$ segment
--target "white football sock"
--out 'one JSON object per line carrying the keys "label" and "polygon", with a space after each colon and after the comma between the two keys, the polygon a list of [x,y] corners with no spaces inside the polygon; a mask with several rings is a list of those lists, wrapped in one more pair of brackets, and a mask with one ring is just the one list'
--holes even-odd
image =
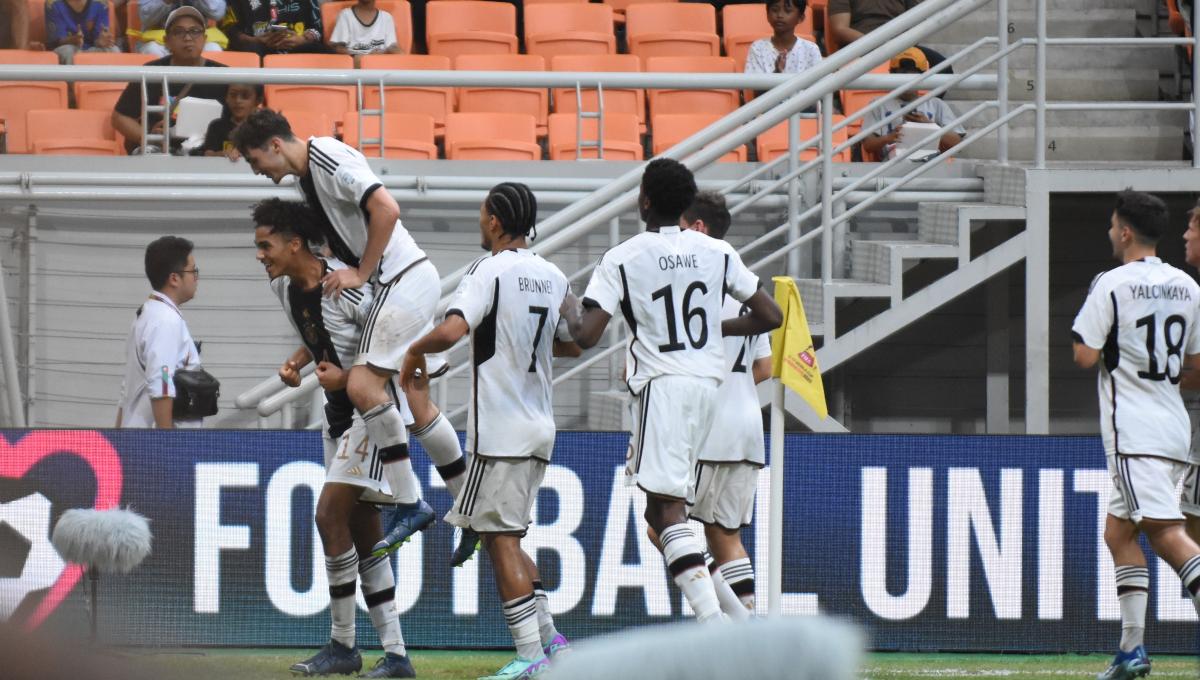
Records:
{"label": "white football sock", "polygon": [[663,555],[667,566],[675,582],[685,595],[699,621],[704,622],[722,620],[721,608],[710,576],[705,564],[700,543],[686,524],[676,524],[668,527],[661,532],[660,539]]}
{"label": "white football sock", "polygon": [[354,648],[356,636],[355,619],[355,596],[359,561],[356,549],[352,547],[338,556],[325,558],[329,586],[331,621],[331,638],[347,647]]}

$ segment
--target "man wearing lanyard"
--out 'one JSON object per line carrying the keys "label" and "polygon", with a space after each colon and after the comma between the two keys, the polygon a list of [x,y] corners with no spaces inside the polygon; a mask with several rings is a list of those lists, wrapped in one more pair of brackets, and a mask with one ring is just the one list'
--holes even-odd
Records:
{"label": "man wearing lanyard", "polygon": [[138,310],[126,344],[126,366],[115,427],[156,428],[199,427],[202,420],[176,420],[173,415],[174,400],[176,396],[175,373],[180,370],[194,370],[200,367],[199,351],[178,308],[192,299],[197,289],[199,273],[192,251],[194,245],[186,239],[165,235],[148,245],[145,255],[145,270],[153,292]]}

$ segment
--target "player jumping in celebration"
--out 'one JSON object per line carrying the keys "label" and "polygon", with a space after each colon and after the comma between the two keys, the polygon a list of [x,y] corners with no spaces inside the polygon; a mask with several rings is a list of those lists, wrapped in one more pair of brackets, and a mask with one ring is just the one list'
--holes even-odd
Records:
{"label": "player jumping in celebration", "polygon": [[317,503],[316,523],[324,549],[330,596],[331,641],[314,656],[291,667],[293,672],[305,675],[347,674],[360,671],[363,662],[355,643],[356,582],[360,577],[363,595],[385,651],[377,666],[363,677],[388,678],[416,677],[406,651],[394,603],[395,583],[389,557],[370,555],[383,533],[378,509],[367,502],[391,503],[391,491],[383,477],[377,448],[368,444],[363,420],[357,416],[346,392],[346,368],[356,355],[363,325],[372,305],[370,283],[333,298],[322,296],[321,279],[329,273],[347,267],[342,261],[314,256],[309,245],[322,241],[315,214],[303,204],[270,199],[254,207],[256,257],[265,268],[287,316],[304,344],[280,366],[280,379],[293,388],[300,385],[300,369],[311,361],[318,361],[318,376],[326,395],[325,480]]}
{"label": "player jumping in celebration", "polygon": [[[691,171],[676,160],[659,158],[648,164],[643,175],[638,205],[647,230],[608,250],[599,261],[581,302],[569,295],[562,309],[572,336],[583,349],[596,345],[613,314],[620,308],[632,334],[626,351],[626,382],[635,399],[638,416],[632,435],[626,474],[647,494],[646,521],[657,536],[667,567],[701,622],[724,619],[703,555],[703,546],[685,522],[697,456],[711,425],[718,387],[726,376],[722,335],[756,335],[778,327],[782,320],[781,311],[730,245],[695,231],[679,229],[681,215],[692,203],[697,189]],[[748,315],[721,321],[722,300],[726,292],[749,308]]]}
{"label": "player jumping in celebration", "polygon": [[[727,374],[719,389],[712,427],[700,450],[695,475],[695,501],[689,512],[690,517],[702,522],[711,559],[709,565],[724,612],[735,620],[745,619],[755,611],[755,573],[739,533],[752,519],[759,471],[765,464],[763,426],[756,385],[771,376],[771,349],[767,335],[725,336],[724,346]],[[683,212],[682,226],[706,234],[715,239],[724,239],[730,227],[731,217],[721,193],[699,192],[691,206]],[[726,296],[721,312],[721,319],[735,319],[749,311],[746,306]],[[728,596],[719,581],[726,582],[734,595],[734,602],[725,601]]]}
{"label": "player jumping in celebration", "polygon": [[534,195],[525,184],[503,183],[492,188],[480,209],[481,246],[491,253],[473,263],[450,301],[444,322],[410,346],[402,370],[402,381],[409,384],[424,371],[425,355],[446,350],[469,332],[473,375],[467,434],[471,462],[466,489],[445,518],[454,525],[479,532],[492,563],[504,613],[516,646],[517,657],[490,679],[513,680],[533,677],[548,668],[549,658],[567,648],[567,640],[556,631],[536,565],[519,544],[531,521],[531,510],[553,450],[556,429],[553,415],[551,355],[579,356],[579,348],[564,338],[558,310],[570,287],[560,269],[527,249],[527,238],[535,229],[537,207]]}
{"label": "player jumping in celebration", "polygon": [[[335,257],[349,266],[326,273],[322,279],[324,294],[332,297],[370,282],[375,286],[375,300],[346,384],[349,398],[365,421],[370,442],[377,446],[397,506],[384,538],[374,547],[376,556],[396,548],[412,534],[429,526],[434,520],[433,510],[423,500],[409,459],[407,431],[395,396],[386,389],[411,341],[432,328],[433,315],[441,293],[438,272],[399,220],[399,206],[357,150],[331,137],[295,138],[285,117],[265,108],[252,115],[234,131],[234,142],[255,173],[270,177],[277,184],[287,175],[297,175],[306,200],[317,216],[324,240]],[[431,457],[452,496],[457,497],[465,479],[466,463],[452,425],[433,407],[430,421],[415,413],[414,434]],[[458,564],[472,556],[479,539],[466,531],[451,561]],[[429,362],[435,376],[445,369],[444,357]]]}
{"label": "player jumping in celebration", "polygon": [[1168,211],[1161,199],[1139,192],[1119,192],[1108,232],[1114,256],[1123,265],[1097,276],[1072,327],[1074,362],[1085,370],[1100,365],[1098,376],[1101,428],[1108,468],[1114,487],[1110,495],[1104,537],[1116,566],[1116,583],[1122,618],[1122,635],[1117,654],[1108,669],[1097,677],[1101,680],[1118,680],[1148,675],[1152,666],[1142,643],[1149,574],[1137,533],[1145,533],[1154,552],[1174,568],[1200,610],[1200,547],[1186,534],[1176,488],[1187,470],[1191,427],[1178,387],[1185,368],[1195,370],[1200,364],[1200,333],[1197,328],[1200,287],[1187,275],[1156,258],[1156,243],[1167,227]]}

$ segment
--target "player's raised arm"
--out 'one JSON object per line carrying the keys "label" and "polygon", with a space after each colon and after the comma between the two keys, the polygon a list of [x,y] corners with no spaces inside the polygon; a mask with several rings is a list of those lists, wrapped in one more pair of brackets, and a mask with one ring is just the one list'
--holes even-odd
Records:
{"label": "player's raised arm", "polygon": [[745,336],[761,334],[778,328],[783,322],[782,313],[777,303],[763,289],[759,289],[743,302],[750,309],[748,314],[732,319],[722,320],[722,336]]}

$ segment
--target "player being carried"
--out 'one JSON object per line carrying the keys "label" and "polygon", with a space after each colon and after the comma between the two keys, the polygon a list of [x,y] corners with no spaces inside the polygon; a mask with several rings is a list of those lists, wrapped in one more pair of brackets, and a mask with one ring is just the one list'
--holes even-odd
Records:
{"label": "player being carried", "polygon": [[336,259],[316,257],[310,247],[322,241],[315,214],[303,204],[270,199],[254,207],[256,258],[266,269],[271,286],[303,344],[280,366],[280,379],[293,388],[300,385],[300,368],[312,361],[319,361],[317,374],[326,395],[325,480],[317,503],[316,524],[324,549],[330,596],[331,641],[314,656],[291,667],[293,672],[305,675],[345,674],[360,671],[363,662],[355,643],[356,582],[360,577],[363,596],[386,654],[365,677],[386,678],[416,677],[406,651],[394,603],[395,583],[389,557],[370,555],[383,533],[378,508],[367,503],[392,503],[392,493],[384,477],[378,447],[369,444],[362,418],[357,416],[346,392],[346,368],[356,355],[362,327],[372,307],[370,283],[333,298],[322,296],[321,278],[348,266]]}
{"label": "player being carried", "polygon": [[466,444],[472,455],[466,490],[458,496],[446,518],[451,524],[478,532],[491,559],[504,614],[516,646],[517,657],[490,679],[513,680],[533,677],[546,669],[550,658],[567,648],[567,640],[556,631],[536,565],[519,544],[531,521],[531,511],[553,450],[556,429],[553,414],[551,356],[579,356],[580,348],[568,341],[558,311],[569,289],[567,279],[557,267],[527,249],[527,238],[534,234],[537,210],[534,194],[522,183],[502,183],[492,188],[480,209],[481,246],[491,253],[472,264],[451,299],[444,322],[410,346],[401,371],[407,391],[419,389],[418,376],[425,374],[425,355],[445,351],[469,333],[473,373]]}
{"label": "player being carried", "polygon": [[1101,680],[1120,680],[1148,675],[1151,665],[1142,642],[1149,574],[1137,534],[1145,533],[1154,552],[1174,568],[1200,611],[1200,547],[1185,533],[1177,487],[1189,466],[1190,422],[1178,389],[1184,370],[1200,369],[1200,332],[1197,328],[1200,287],[1187,275],[1156,257],[1156,245],[1167,226],[1169,212],[1161,200],[1144,192],[1119,192],[1108,232],[1114,256],[1123,265],[1096,276],[1072,327],[1074,360],[1083,369],[1099,366],[1098,383],[1101,429],[1109,472],[1113,481],[1103,537],[1113,557],[1122,622],[1120,647],[1109,668],[1098,676]]}
{"label": "player being carried", "polygon": [[[632,334],[626,351],[626,383],[635,398],[637,417],[627,459],[627,475],[647,494],[646,521],[657,536],[667,567],[701,622],[724,619],[703,555],[703,546],[686,523],[695,465],[711,424],[718,387],[727,374],[721,335],[753,336],[778,327],[783,319],[779,308],[729,244],[679,226],[682,213],[692,204],[697,189],[691,171],[675,160],[659,158],[646,165],[637,205],[647,230],[610,249],[600,258],[581,303],[570,295],[562,306],[571,335],[583,349],[596,345],[613,314],[620,309]],[[726,292],[748,308],[748,315],[721,321],[722,302]]]}
{"label": "player being carried", "polygon": [[[369,439],[378,449],[396,505],[384,538],[374,547],[376,556],[396,548],[411,535],[434,522],[433,509],[420,498],[420,489],[409,459],[407,433],[397,396],[386,390],[411,341],[430,330],[440,291],[439,273],[400,222],[399,207],[359,151],[331,137],[295,138],[286,118],[274,111],[264,108],[252,114],[233,134],[234,142],[255,173],[268,176],[277,184],[287,175],[295,175],[332,254],[349,266],[326,273],[322,279],[324,295],[334,296],[370,283],[375,286],[374,303],[367,319],[346,387],[350,400],[365,421]],[[457,496],[463,486],[466,463],[453,427],[434,407],[432,421],[416,420],[413,432],[432,459],[452,496]],[[459,565],[473,554],[479,539],[466,531],[451,560]],[[444,356],[429,361],[433,377],[445,370]]]}

